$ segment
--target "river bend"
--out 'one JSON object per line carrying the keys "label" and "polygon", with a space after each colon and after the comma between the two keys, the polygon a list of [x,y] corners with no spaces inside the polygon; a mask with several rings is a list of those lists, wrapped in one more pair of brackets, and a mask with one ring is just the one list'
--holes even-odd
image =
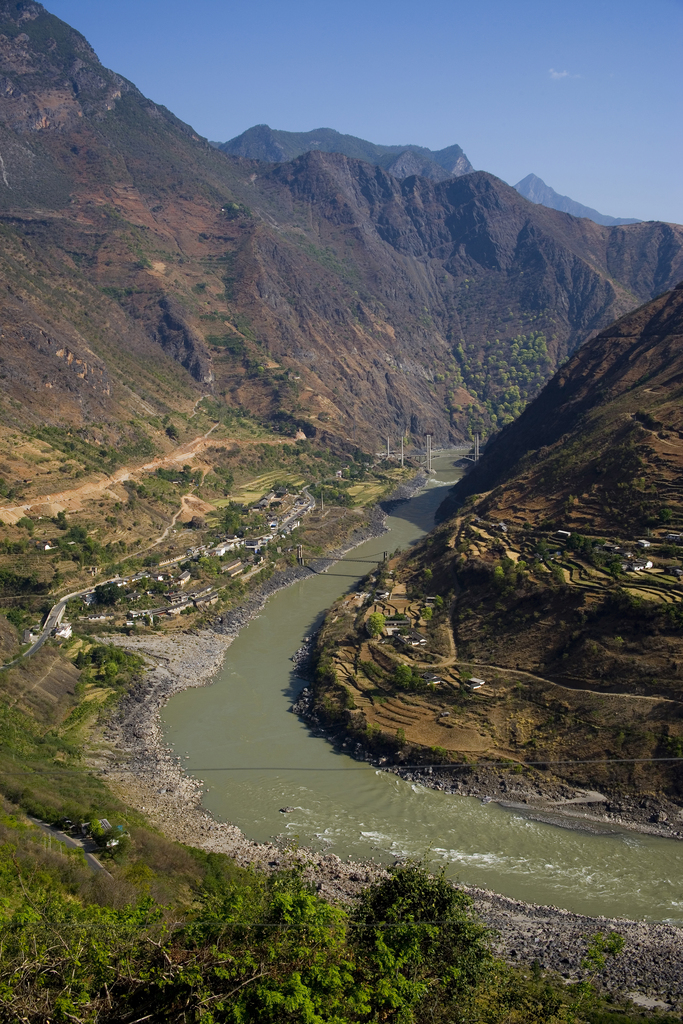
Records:
{"label": "river bend", "polygon": [[[209,687],[188,689],[173,696],[162,714],[165,737],[188,771],[205,781],[204,806],[219,819],[234,822],[250,840],[265,841],[282,834],[295,843],[359,859],[371,857],[389,863],[398,857],[427,855],[434,866],[444,865],[448,876],[530,902],[560,906],[578,913],[683,922],[683,843],[610,827],[596,835],[541,823],[495,804],[431,790],[359,763],[316,736],[288,709],[304,684],[296,675],[290,657],[319,625],[326,610],[369,566],[342,561],[325,573],[294,584],[271,597],[260,615],[246,626],[228,650],[223,667]],[[448,456],[434,460],[437,473],[416,496],[399,506],[387,521],[389,533],[356,547],[352,557],[368,558],[416,543],[433,525],[435,512],[458,474]]]}

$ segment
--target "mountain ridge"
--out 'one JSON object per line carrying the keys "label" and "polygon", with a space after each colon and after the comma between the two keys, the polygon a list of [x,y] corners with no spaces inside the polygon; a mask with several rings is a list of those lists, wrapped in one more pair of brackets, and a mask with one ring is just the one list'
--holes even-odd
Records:
{"label": "mountain ridge", "polygon": [[642,221],[632,218],[617,218],[602,214],[596,210],[579,203],[567,196],[558,193],[537,176],[533,174],[529,174],[513,186],[520,194],[533,203],[540,204],[559,211],[568,213],[576,217],[584,217],[604,226],[615,226],[642,223]]}
{"label": "mountain ridge", "polygon": [[396,177],[403,178],[416,174],[438,181],[468,173],[474,169],[459,145],[453,145],[437,151],[411,144],[391,146],[379,145],[326,127],[306,132],[290,132],[271,128],[267,125],[256,125],[226,143],[211,143],[226,154],[276,163],[287,162],[310,151],[336,153],[378,165]]}

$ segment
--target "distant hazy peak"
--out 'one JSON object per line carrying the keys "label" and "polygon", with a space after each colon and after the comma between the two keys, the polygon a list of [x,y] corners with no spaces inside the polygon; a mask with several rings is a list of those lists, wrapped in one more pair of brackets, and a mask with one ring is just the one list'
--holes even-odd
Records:
{"label": "distant hazy peak", "polygon": [[599,224],[607,226],[641,223],[638,219],[631,218],[615,218],[598,212],[573,200],[569,197],[558,194],[540,178],[533,174],[529,174],[514,186],[521,195],[530,201],[578,217],[588,218]]}
{"label": "distant hazy peak", "polygon": [[437,152],[413,144],[389,146],[380,145],[349,135],[344,135],[331,128],[319,128],[309,132],[291,132],[272,129],[267,125],[256,125],[226,143],[211,143],[217,148],[230,155],[276,163],[289,161],[309,151],[334,152],[381,166],[395,177],[404,178],[413,174],[439,181],[469,173],[474,169],[460,146],[456,144]]}

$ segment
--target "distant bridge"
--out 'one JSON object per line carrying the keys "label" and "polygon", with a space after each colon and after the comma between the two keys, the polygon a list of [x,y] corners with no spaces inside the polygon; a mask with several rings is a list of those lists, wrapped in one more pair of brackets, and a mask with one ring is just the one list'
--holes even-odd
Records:
{"label": "distant bridge", "polygon": [[308,561],[333,563],[344,562],[351,562],[363,564],[371,564],[376,566],[388,560],[388,551],[383,551],[382,556],[374,559],[364,559],[349,557],[336,558],[327,556],[309,555],[304,555],[303,550],[303,545],[298,545],[297,550],[297,563],[305,566]]}

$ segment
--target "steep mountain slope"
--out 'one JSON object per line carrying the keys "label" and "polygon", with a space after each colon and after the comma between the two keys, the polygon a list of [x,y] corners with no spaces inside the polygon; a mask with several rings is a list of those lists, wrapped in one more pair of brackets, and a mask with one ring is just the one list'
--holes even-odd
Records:
{"label": "steep mountain slope", "polygon": [[413,145],[401,146],[383,146],[327,128],[318,129],[308,132],[290,132],[272,129],[266,125],[256,125],[226,143],[213,143],[217,148],[230,155],[276,163],[289,161],[309,151],[337,153],[378,165],[401,179],[416,174],[437,181],[471,172],[473,168],[460,146],[454,145],[439,151]]}
{"label": "steep mountain slope", "polygon": [[601,225],[612,226],[626,224],[642,223],[641,221],[631,218],[615,218],[598,212],[573,200],[569,197],[558,194],[540,178],[533,174],[529,174],[514,186],[519,193],[530,201],[557,210],[568,213],[576,217],[586,217]]}
{"label": "steep mountain slope", "polygon": [[[188,412],[203,392],[246,410],[286,432],[349,439],[370,449],[387,435],[432,433],[441,442],[475,429],[491,430],[513,419],[567,354],[619,315],[676,283],[682,275],[683,229],[661,223],[606,228],[531,204],[490,174],[473,173],[437,182],[413,175],[402,180],[378,166],[334,153],[311,152],[277,165],[224,155],[124,79],[102,67],[84,38],[31,1],[0,0],[0,67],[5,83],[0,100],[0,220],[5,239],[1,288],[5,341],[2,352],[7,385],[2,416],[7,424],[107,422],[117,443],[135,415],[142,421],[176,408]],[[32,403],[31,394],[48,392],[50,403]],[[456,152],[443,152],[443,160],[459,159]]]}
{"label": "steep mountain slope", "polygon": [[[503,771],[487,783],[493,796],[510,790],[509,759],[543,766],[539,774],[517,767],[526,777],[524,800],[536,801],[553,777],[602,791],[609,799],[601,810],[619,823],[622,815],[675,831],[682,819],[683,671],[683,284],[621,319],[579,349],[517,420],[492,441],[481,461],[455,489],[439,528],[366,583],[372,597],[362,612],[346,598],[333,608],[324,628],[315,711],[327,722],[400,762],[498,761]],[[385,624],[389,634],[407,622],[422,631],[378,643],[368,638]]]}
{"label": "steep mountain slope", "polygon": [[683,494],[679,485],[683,465],[683,284],[621,319],[584,346],[557,373],[516,422],[503,430],[487,448],[484,458],[456,488],[456,497],[494,491],[481,506],[501,518],[537,522],[543,517],[560,517],[573,528],[622,530],[629,537],[656,523],[662,506],[670,509],[672,520],[683,519]]}
{"label": "steep mountain slope", "polygon": [[[363,358],[371,353],[393,370],[386,401],[398,387],[416,386],[421,375],[450,410],[453,431],[502,424],[513,418],[567,354],[616,316],[680,278],[682,228],[654,224],[608,229],[527,203],[512,189],[482,171],[438,184],[412,177],[401,182],[377,169],[338,155],[311,153],[261,174],[255,183],[258,199],[268,199],[274,217],[279,212],[281,233],[298,229],[313,240],[320,260],[338,279],[327,277],[326,296],[335,292],[337,309],[352,303],[349,282],[357,294],[351,332],[363,340]],[[303,289],[303,274],[282,281],[283,262],[267,284],[281,296],[289,288]],[[420,430],[405,417],[403,401],[384,429]],[[336,371],[321,352],[316,356],[319,380],[332,381]],[[381,373],[374,371],[371,393],[386,393]],[[279,298],[283,331],[295,320]],[[306,303],[315,303],[329,325],[330,311],[309,292]],[[284,340],[271,341],[274,352],[284,352]]]}

